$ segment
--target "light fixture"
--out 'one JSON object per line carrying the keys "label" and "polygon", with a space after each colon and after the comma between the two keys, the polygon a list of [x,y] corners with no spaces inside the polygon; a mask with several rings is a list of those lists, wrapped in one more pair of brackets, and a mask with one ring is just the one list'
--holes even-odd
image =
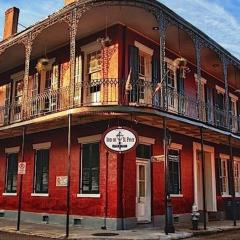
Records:
{"label": "light fixture", "polygon": [[152,26],[152,30],[157,31],[159,31],[159,27],[158,26],[154,26],[153,28]]}

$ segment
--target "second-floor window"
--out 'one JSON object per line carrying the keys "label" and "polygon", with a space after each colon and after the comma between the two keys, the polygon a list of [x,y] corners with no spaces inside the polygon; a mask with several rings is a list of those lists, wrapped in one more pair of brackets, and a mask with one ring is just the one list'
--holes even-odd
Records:
{"label": "second-floor window", "polygon": [[16,193],[17,191],[17,180],[18,162],[18,154],[16,153],[10,153],[12,154],[7,154],[7,166],[6,177],[5,192],[8,193]]}
{"label": "second-floor window", "polygon": [[87,55],[87,65],[88,81],[91,96],[91,102],[96,103],[96,102],[100,102],[100,97],[101,83],[100,83],[102,76],[102,54],[101,50],[97,50],[97,51],[92,52]]}

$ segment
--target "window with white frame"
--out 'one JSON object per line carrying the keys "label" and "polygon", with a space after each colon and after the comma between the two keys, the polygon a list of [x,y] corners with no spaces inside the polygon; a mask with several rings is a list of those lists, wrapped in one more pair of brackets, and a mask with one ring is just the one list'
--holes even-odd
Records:
{"label": "window with white frame", "polygon": [[237,130],[238,126],[237,115],[237,105],[238,97],[237,97],[234,95],[230,93],[229,96],[229,103],[230,119],[230,125],[232,129],[233,130]]}
{"label": "window with white frame", "polygon": [[18,162],[18,153],[8,153],[7,156],[6,176],[5,188],[5,192],[8,193],[16,193],[17,191],[17,180]]}
{"label": "window with white frame", "polygon": [[36,149],[35,152],[35,168],[34,187],[34,193],[48,193],[49,179],[49,149]]}
{"label": "window with white frame", "polygon": [[234,162],[234,181],[235,191],[238,196],[240,196],[240,159],[238,158],[236,159],[235,157]]}
{"label": "window with white frame", "polygon": [[220,176],[222,188],[222,195],[229,195],[229,191],[228,174],[228,158],[226,157],[220,156],[221,160],[221,172]]}
{"label": "window with white frame", "polygon": [[179,149],[172,149],[170,148],[168,152],[168,160],[169,178],[169,193],[172,194],[176,195],[181,194],[181,154],[181,150]]}
{"label": "window with white frame", "polygon": [[85,194],[99,194],[99,173],[100,159],[99,146],[99,142],[95,142],[93,143],[83,143],[81,147],[81,176],[80,193]]}
{"label": "window with white frame", "polygon": [[169,110],[176,110],[177,108],[178,103],[176,95],[177,87],[177,70],[175,66],[174,67],[173,62],[171,59],[167,58],[165,58],[167,74],[167,86],[168,100],[168,104]]}

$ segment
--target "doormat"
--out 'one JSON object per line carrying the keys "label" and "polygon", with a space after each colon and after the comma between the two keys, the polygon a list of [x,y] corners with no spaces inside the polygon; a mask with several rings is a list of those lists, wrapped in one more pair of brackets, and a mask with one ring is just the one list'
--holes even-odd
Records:
{"label": "doormat", "polygon": [[103,233],[95,233],[91,235],[96,236],[107,236],[105,237],[110,236],[118,236],[119,234],[118,233],[114,233],[106,232],[107,233],[101,232]]}

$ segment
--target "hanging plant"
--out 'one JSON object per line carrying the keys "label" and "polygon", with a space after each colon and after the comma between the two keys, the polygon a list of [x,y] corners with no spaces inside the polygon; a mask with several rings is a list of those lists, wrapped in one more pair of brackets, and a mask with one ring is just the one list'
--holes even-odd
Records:
{"label": "hanging plant", "polygon": [[43,71],[47,71],[51,70],[52,64],[51,64],[49,59],[45,58],[41,58],[41,60],[40,58],[36,66],[37,72],[40,73]]}

